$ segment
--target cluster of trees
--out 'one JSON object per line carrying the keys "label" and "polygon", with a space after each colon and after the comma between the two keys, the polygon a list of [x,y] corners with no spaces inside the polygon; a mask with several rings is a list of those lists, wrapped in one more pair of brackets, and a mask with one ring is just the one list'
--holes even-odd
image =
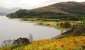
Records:
{"label": "cluster of trees", "polygon": [[71,28],[72,25],[68,22],[63,22],[65,23],[61,23],[59,24],[61,28]]}

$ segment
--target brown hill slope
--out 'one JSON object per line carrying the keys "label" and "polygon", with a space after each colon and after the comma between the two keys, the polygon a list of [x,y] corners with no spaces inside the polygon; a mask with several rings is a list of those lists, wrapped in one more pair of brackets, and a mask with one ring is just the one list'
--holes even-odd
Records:
{"label": "brown hill slope", "polygon": [[51,17],[50,18],[54,17],[55,19],[55,17],[68,16],[85,16],[85,6],[84,2],[61,2],[59,3],[58,3],[44,7],[34,9],[30,10],[24,10],[26,9],[22,10],[24,9],[19,10],[14,13],[8,15],[9,17],[13,16],[15,19],[15,15],[17,17],[25,17],[32,16],[45,17],[49,17],[47,18]]}

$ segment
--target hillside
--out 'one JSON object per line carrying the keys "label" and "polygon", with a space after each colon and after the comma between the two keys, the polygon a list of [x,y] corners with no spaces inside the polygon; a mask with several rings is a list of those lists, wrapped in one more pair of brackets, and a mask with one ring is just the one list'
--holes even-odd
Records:
{"label": "hillside", "polygon": [[[31,9],[31,10],[21,9],[15,12],[15,13],[8,14],[7,16],[12,18],[29,18],[29,17],[33,17],[34,18],[35,17],[35,18],[38,17],[38,18],[69,18],[70,17],[70,18],[78,18],[76,16],[85,16],[85,5],[84,2],[60,2],[60,3],[56,3],[57,4],[49,5],[45,7],[37,8],[36,9]],[[75,16],[75,17],[74,16]]]}

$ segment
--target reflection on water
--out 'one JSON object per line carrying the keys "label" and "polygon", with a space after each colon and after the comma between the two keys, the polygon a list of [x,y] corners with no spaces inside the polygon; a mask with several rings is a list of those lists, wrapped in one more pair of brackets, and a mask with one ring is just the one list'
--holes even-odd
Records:
{"label": "reflection on water", "polygon": [[45,39],[46,38],[50,38],[60,34],[60,31],[53,28],[48,27],[46,26],[47,27],[38,25],[34,24],[36,23],[32,23],[29,21],[30,22],[21,21],[18,19],[10,19],[4,16],[0,16],[0,41],[5,40],[11,39],[15,39],[19,37],[25,37],[29,38],[29,34],[32,34],[34,40]]}

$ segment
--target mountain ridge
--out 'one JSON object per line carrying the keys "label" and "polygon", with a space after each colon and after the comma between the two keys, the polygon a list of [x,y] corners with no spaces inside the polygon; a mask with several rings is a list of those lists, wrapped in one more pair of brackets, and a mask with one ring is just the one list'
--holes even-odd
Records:
{"label": "mountain ridge", "polygon": [[[46,7],[40,7],[41,8],[31,9],[31,10],[22,9],[15,12],[15,13],[12,13],[7,15],[8,17],[12,17],[15,18],[18,17],[18,18],[23,18],[23,17],[26,17],[27,18],[28,17],[29,18],[29,16],[33,16],[34,17],[34,16],[37,16],[41,18],[45,18],[46,16],[47,18],[56,18],[56,17],[63,17],[64,16],[65,17],[65,16],[85,16],[85,5],[84,2],[73,2],[73,1],[70,1],[70,2],[60,2],[60,3],[56,3],[52,5],[46,6]],[[15,17],[15,16],[17,16]],[[23,14],[23,15],[22,15]]]}

